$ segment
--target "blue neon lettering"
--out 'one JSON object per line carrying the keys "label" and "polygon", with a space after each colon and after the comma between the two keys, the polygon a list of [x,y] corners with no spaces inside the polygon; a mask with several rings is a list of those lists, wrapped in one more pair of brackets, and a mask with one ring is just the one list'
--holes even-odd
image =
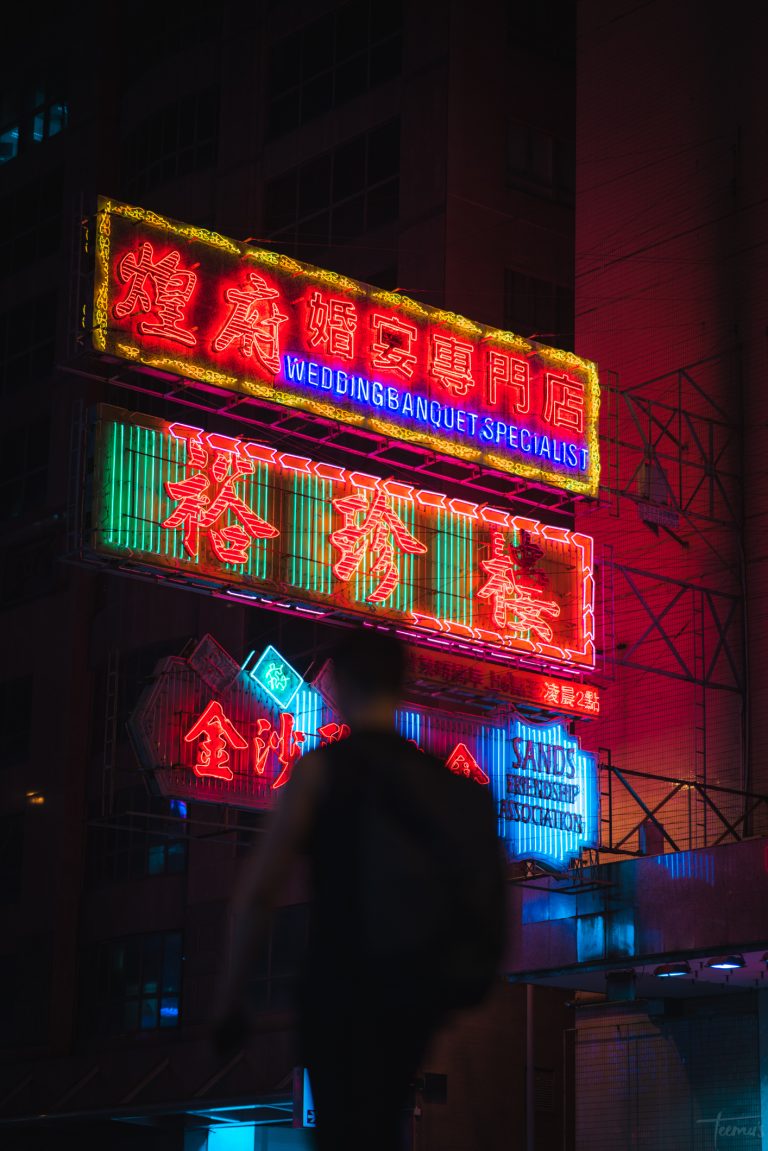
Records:
{"label": "blue neon lettering", "polygon": [[580,455],[581,459],[580,470],[586,471],[588,462],[589,453],[587,449],[580,449]]}
{"label": "blue neon lettering", "polygon": [[283,358],[285,376],[287,380],[300,383],[303,382],[305,366],[305,361],[285,354]]}
{"label": "blue neon lettering", "polygon": [[389,410],[396,412],[399,410],[399,404],[400,398],[398,389],[390,385],[386,390],[387,406]]}
{"label": "blue neon lettering", "polygon": [[531,432],[526,428],[520,428],[520,447],[522,451],[526,453],[530,452],[531,446]]}
{"label": "blue neon lettering", "polygon": [[492,441],[494,437],[493,430],[493,426],[494,422],[491,417],[485,417],[482,422],[479,435],[482,440]]}
{"label": "blue neon lettering", "polygon": [[539,454],[539,442],[540,438],[537,433],[533,433],[533,452],[534,456]]}
{"label": "blue neon lettering", "polygon": [[313,362],[307,362],[307,383],[316,388],[318,385],[318,379],[319,373],[317,364]]}
{"label": "blue neon lettering", "polygon": [[508,442],[511,450],[518,450],[518,429],[516,425],[509,425],[508,434]]}
{"label": "blue neon lettering", "polygon": [[373,381],[371,385],[371,402],[377,407],[382,407],[384,404],[384,389],[379,381]]}
{"label": "blue neon lettering", "polygon": [[442,413],[442,406],[438,401],[434,400],[430,402],[429,409],[429,421],[437,428],[441,427]]}
{"label": "blue neon lettering", "polygon": [[456,428],[457,432],[463,434],[466,429],[466,417],[467,413],[462,409],[458,409],[456,412]]}
{"label": "blue neon lettering", "polygon": [[576,446],[570,442],[566,447],[566,451],[567,457],[566,461],[567,465],[574,468],[578,466],[578,452]]}
{"label": "blue neon lettering", "polygon": [[402,401],[401,414],[405,417],[413,418],[413,397],[408,391],[402,395]]}
{"label": "blue neon lettering", "polygon": [[416,419],[424,422],[428,422],[429,416],[428,401],[423,397],[417,395],[415,399],[416,411]]}
{"label": "blue neon lettering", "polygon": [[466,415],[468,422],[470,435],[475,436],[476,432],[477,421],[478,417],[475,413],[467,412]]}
{"label": "blue neon lettering", "polygon": [[348,388],[348,377],[346,372],[338,368],[335,374],[336,378],[335,386],[335,390],[338,395],[346,395]]}
{"label": "blue neon lettering", "polygon": [[[552,439],[552,458],[554,462],[562,464],[564,461],[564,445],[561,445],[561,442],[555,438]],[[559,445],[563,447],[563,452],[559,456],[557,451]]]}
{"label": "blue neon lettering", "polygon": [[497,444],[501,443],[506,438],[507,430],[507,425],[505,421],[497,420],[496,423],[495,440]]}
{"label": "blue neon lettering", "polygon": [[453,430],[456,420],[456,409],[446,405],[443,415],[443,425],[446,430]]}
{"label": "blue neon lettering", "polygon": [[541,439],[539,454],[542,458],[550,459],[550,444],[548,435],[543,435]]}
{"label": "blue neon lettering", "polygon": [[333,390],[333,374],[332,369],[326,366],[323,366],[320,371],[321,381],[321,388],[324,390]]}
{"label": "blue neon lettering", "polygon": [[363,377],[357,375],[357,399],[361,402],[369,402],[370,398],[370,381]]}

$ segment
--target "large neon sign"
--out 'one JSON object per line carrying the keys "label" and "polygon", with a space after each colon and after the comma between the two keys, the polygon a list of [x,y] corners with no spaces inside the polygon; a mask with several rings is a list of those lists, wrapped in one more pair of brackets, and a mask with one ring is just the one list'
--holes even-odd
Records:
{"label": "large neon sign", "polygon": [[95,350],[194,380],[308,412],[591,497],[597,494],[600,467],[598,436],[599,382],[594,363],[523,338],[225,237],[110,200],[100,199],[98,208],[93,336]]}
{"label": "large neon sign", "polygon": [[[170,657],[160,662],[128,725],[141,765],[162,795],[269,810],[302,753],[345,737],[348,733],[322,688],[322,676],[310,684],[294,671],[299,680],[287,710],[265,685],[265,669],[289,666],[272,646],[258,660],[252,654],[242,668],[208,635],[188,657]],[[595,757],[582,750],[560,721],[541,725],[524,721],[507,707],[484,719],[460,714],[450,715],[416,705],[404,705],[397,714],[398,728],[405,737],[446,760],[446,767],[490,789],[498,805],[500,835],[510,858],[532,858],[560,867],[586,847],[598,846],[598,795]]]}
{"label": "large neon sign", "polygon": [[257,443],[102,407],[95,435],[95,483],[89,550],[135,570],[152,569],[201,588],[253,599],[263,605],[365,616],[406,626],[420,635],[481,645],[551,663],[583,668],[594,664],[592,540],[587,536],[504,511],[295,455]]}

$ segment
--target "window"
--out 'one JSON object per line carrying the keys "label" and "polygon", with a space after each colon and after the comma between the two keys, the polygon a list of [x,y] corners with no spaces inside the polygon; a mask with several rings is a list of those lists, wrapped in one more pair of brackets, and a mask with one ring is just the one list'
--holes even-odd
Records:
{"label": "window", "polygon": [[18,520],[31,511],[39,511],[45,502],[47,483],[50,427],[48,421],[41,421],[4,433],[0,439],[0,521]]}
{"label": "window", "polygon": [[53,293],[34,298],[23,304],[18,304],[0,315],[0,392],[6,395],[40,381],[53,368],[56,331],[56,297]]}
{"label": "window", "polygon": [[573,204],[575,187],[575,147],[573,141],[558,138],[547,132],[536,129],[524,124],[514,122],[509,125],[507,141],[507,175],[509,184],[531,193],[569,204]]}
{"label": "window", "polygon": [[82,1000],[84,1029],[91,1034],[112,1035],[174,1028],[180,1023],[182,970],[182,934],[178,932],[165,932],[126,937],[101,943],[85,966],[86,980]]}
{"label": "window", "polygon": [[193,172],[213,166],[216,161],[218,144],[219,95],[216,87],[195,94],[155,112],[125,137],[123,148],[124,183],[127,196],[138,198],[149,189]]}
{"label": "window", "polygon": [[3,767],[12,767],[26,762],[29,756],[32,719],[33,676],[25,676],[5,681],[0,686],[0,722],[3,733],[3,750],[0,762]]}
{"label": "window", "polygon": [[293,1005],[296,986],[307,942],[309,917],[307,904],[298,904],[276,909],[273,915],[268,946],[259,949],[257,961],[254,967],[251,988],[254,1009],[258,1011],[289,1011]]}
{"label": "window", "polygon": [[349,241],[365,232],[395,221],[399,210],[400,120],[393,119],[345,143],[332,152],[313,159],[270,182],[265,189],[265,223],[268,233],[282,251],[298,256],[300,249],[308,249],[307,258],[312,259],[312,248]]}
{"label": "window", "polygon": [[[0,875],[3,879],[0,883],[0,905],[13,904],[20,899],[22,884],[24,843],[24,813],[14,812],[0,816]],[[4,690],[10,685],[2,685]]]}
{"label": "window", "polygon": [[6,221],[13,220],[13,228],[5,228],[0,238],[0,276],[7,276],[43,257],[57,251],[60,243],[62,200],[62,174],[57,172],[23,186],[15,192],[10,192],[0,198],[0,218]]}
{"label": "window", "polygon": [[59,547],[55,538],[47,536],[28,543],[4,547],[0,553],[0,605],[6,607],[53,592],[65,581],[61,566],[57,563]]}
{"label": "window", "polygon": [[0,108],[0,164],[11,161],[28,148],[40,143],[61,133],[68,126],[69,110],[61,95],[62,82],[52,79],[45,83],[39,83],[6,93]]}
{"label": "window", "polygon": [[507,5],[509,43],[511,48],[521,50],[530,55],[534,53],[570,66],[575,65],[577,34],[577,0],[530,0],[526,2]]}
{"label": "window", "polygon": [[267,133],[274,139],[400,74],[402,53],[402,7],[398,0],[355,0],[318,19],[296,32],[273,43],[269,49],[270,70],[268,88],[270,99],[267,114]]}
{"label": "window", "polygon": [[88,877],[93,886],[166,875],[179,875],[187,869],[187,826],[172,809],[168,800],[149,795],[143,786],[119,790],[115,797],[114,808],[109,827],[90,826],[88,842]]}
{"label": "window", "polygon": [[572,289],[552,282],[507,269],[505,273],[505,328],[527,337],[568,350],[572,350],[574,339],[574,294]]}

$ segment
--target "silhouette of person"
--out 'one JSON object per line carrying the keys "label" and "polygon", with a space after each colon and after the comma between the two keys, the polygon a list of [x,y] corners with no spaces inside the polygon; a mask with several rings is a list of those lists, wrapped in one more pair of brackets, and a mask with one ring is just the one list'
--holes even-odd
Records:
{"label": "silhouette of person", "polygon": [[[312,893],[309,939],[298,1000],[301,1057],[309,1072],[317,1121],[315,1136],[319,1151],[394,1151],[401,1147],[410,1082],[444,1013],[438,995],[433,993],[429,963],[415,951],[372,956],[368,944],[372,922],[379,913],[397,927],[393,934],[413,932],[414,939],[429,919],[429,908],[409,906],[406,893],[379,888],[378,907],[370,906],[371,867],[381,866],[385,884],[395,845],[372,864],[367,841],[366,806],[381,784],[407,811],[430,805],[430,779],[448,769],[398,734],[394,723],[405,671],[404,649],[393,635],[371,629],[359,629],[349,635],[332,657],[337,705],[351,736],[308,754],[296,763],[261,846],[246,863],[233,902],[239,930],[218,1029],[219,1047],[231,1046],[244,1030],[241,1006],[251,955],[265,933],[271,908],[293,860],[302,852],[308,856]],[[479,785],[462,780],[472,790]]]}

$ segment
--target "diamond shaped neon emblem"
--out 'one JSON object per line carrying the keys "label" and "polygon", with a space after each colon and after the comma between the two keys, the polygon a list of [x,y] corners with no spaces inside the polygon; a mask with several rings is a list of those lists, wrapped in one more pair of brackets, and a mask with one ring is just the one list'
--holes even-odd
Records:
{"label": "diamond shaped neon emblem", "polygon": [[273,646],[269,645],[264,651],[255,665],[248,673],[278,705],[282,709],[287,708],[304,682],[303,678],[280,654]]}

